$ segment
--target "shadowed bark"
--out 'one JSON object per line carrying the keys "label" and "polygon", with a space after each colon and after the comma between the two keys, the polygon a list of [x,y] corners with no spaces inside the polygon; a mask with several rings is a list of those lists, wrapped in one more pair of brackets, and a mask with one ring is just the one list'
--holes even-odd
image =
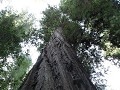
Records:
{"label": "shadowed bark", "polygon": [[53,34],[51,37],[49,42],[45,47],[38,59],[36,63],[28,74],[25,80],[19,89],[20,90],[96,90],[95,86],[94,86],[88,78],[83,69],[81,65],[82,64],[79,64],[77,57],[74,50],[71,47],[66,41],[62,32],[61,28],[58,28]]}

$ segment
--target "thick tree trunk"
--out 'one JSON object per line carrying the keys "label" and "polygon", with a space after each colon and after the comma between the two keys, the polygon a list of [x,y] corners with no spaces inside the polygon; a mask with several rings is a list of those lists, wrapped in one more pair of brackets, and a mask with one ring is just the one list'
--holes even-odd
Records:
{"label": "thick tree trunk", "polygon": [[59,27],[53,34],[49,42],[44,49],[41,54],[36,63],[31,70],[28,75],[26,79],[23,83],[20,88],[20,90],[96,90],[96,89],[93,84],[92,84],[83,70],[83,69],[79,63],[77,57],[75,53],[75,51],[73,51],[70,45],[66,42],[62,33],[61,27],[60,29]]}

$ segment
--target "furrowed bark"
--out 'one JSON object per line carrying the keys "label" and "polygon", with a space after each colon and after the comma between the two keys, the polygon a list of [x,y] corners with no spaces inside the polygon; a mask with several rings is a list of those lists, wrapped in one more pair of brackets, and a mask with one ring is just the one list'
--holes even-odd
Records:
{"label": "furrowed bark", "polygon": [[95,86],[94,86],[88,78],[83,69],[81,65],[78,61],[78,59],[75,53],[75,52],[67,42],[65,39],[63,34],[62,33],[62,29],[60,28],[58,28],[53,34],[51,37],[49,42],[45,47],[41,54],[36,63],[31,70],[23,83],[19,89],[20,90],[96,90]]}

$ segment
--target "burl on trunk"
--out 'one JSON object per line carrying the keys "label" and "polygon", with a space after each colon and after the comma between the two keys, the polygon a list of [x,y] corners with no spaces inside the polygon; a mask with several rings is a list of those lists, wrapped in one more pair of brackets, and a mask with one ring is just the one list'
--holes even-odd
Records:
{"label": "burl on trunk", "polygon": [[30,71],[27,76],[23,83],[19,89],[20,90],[96,90],[95,86],[93,85],[85,73],[85,72],[81,66],[81,65],[78,61],[78,60],[77,56],[75,52],[67,42],[65,39],[64,34],[63,36],[62,30],[63,29],[59,28],[58,29],[54,31],[53,35],[52,35],[48,44],[46,45],[38,59],[36,63]]}

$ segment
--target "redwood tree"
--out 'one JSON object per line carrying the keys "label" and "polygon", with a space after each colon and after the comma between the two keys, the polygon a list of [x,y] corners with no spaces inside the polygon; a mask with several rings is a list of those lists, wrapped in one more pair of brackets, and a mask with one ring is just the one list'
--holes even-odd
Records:
{"label": "redwood tree", "polygon": [[[115,0],[62,0],[59,8],[54,7],[50,7],[43,12],[44,16],[42,20],[41,21],[42,28],[37,32],[39,33],[38,38],[42,39],[44,42],[44,48],[42,49],[41,54],[36,63],[28,74],[26,78],[23,83],[19,89],[22,90],[96,90],[95,86],[93,85],[89,79],[94,67],[94,65],[98,65],[101,60],[101,57],[99,51],[98,53],[98,49],[102,50],[103,50],[108,53],[107,54],[106,56],[111,56],[109,57],[116,58],[116,56],[119,60],[119,53],[116,53],[112,52],[112,51],[117,50],[119,51],[118,47],[120,47],[120,29],[119,31],[120,25],[119,26],[120,17],[120,6],[119,1]],[[108,49],[107,43],[109,43],[111,47],[109,48]],[[98,48],[97,50],[96,48],[97,46]],[[108,51],[112,50],[111,52]]]}
{"label": "redwood tree", "polygon": [[53,34],[50,39],[50,40],[46,46],[44,48],[41,54],[36,63],[31,70],[27,76],[27,77],[24,82],[20,88],[20,90],[96,90],[95,86],[92,84],[84,70],[77,57],[75,52],[71,47],[70,45],[66,40],[62,32],[62,28],[58,28]]}

